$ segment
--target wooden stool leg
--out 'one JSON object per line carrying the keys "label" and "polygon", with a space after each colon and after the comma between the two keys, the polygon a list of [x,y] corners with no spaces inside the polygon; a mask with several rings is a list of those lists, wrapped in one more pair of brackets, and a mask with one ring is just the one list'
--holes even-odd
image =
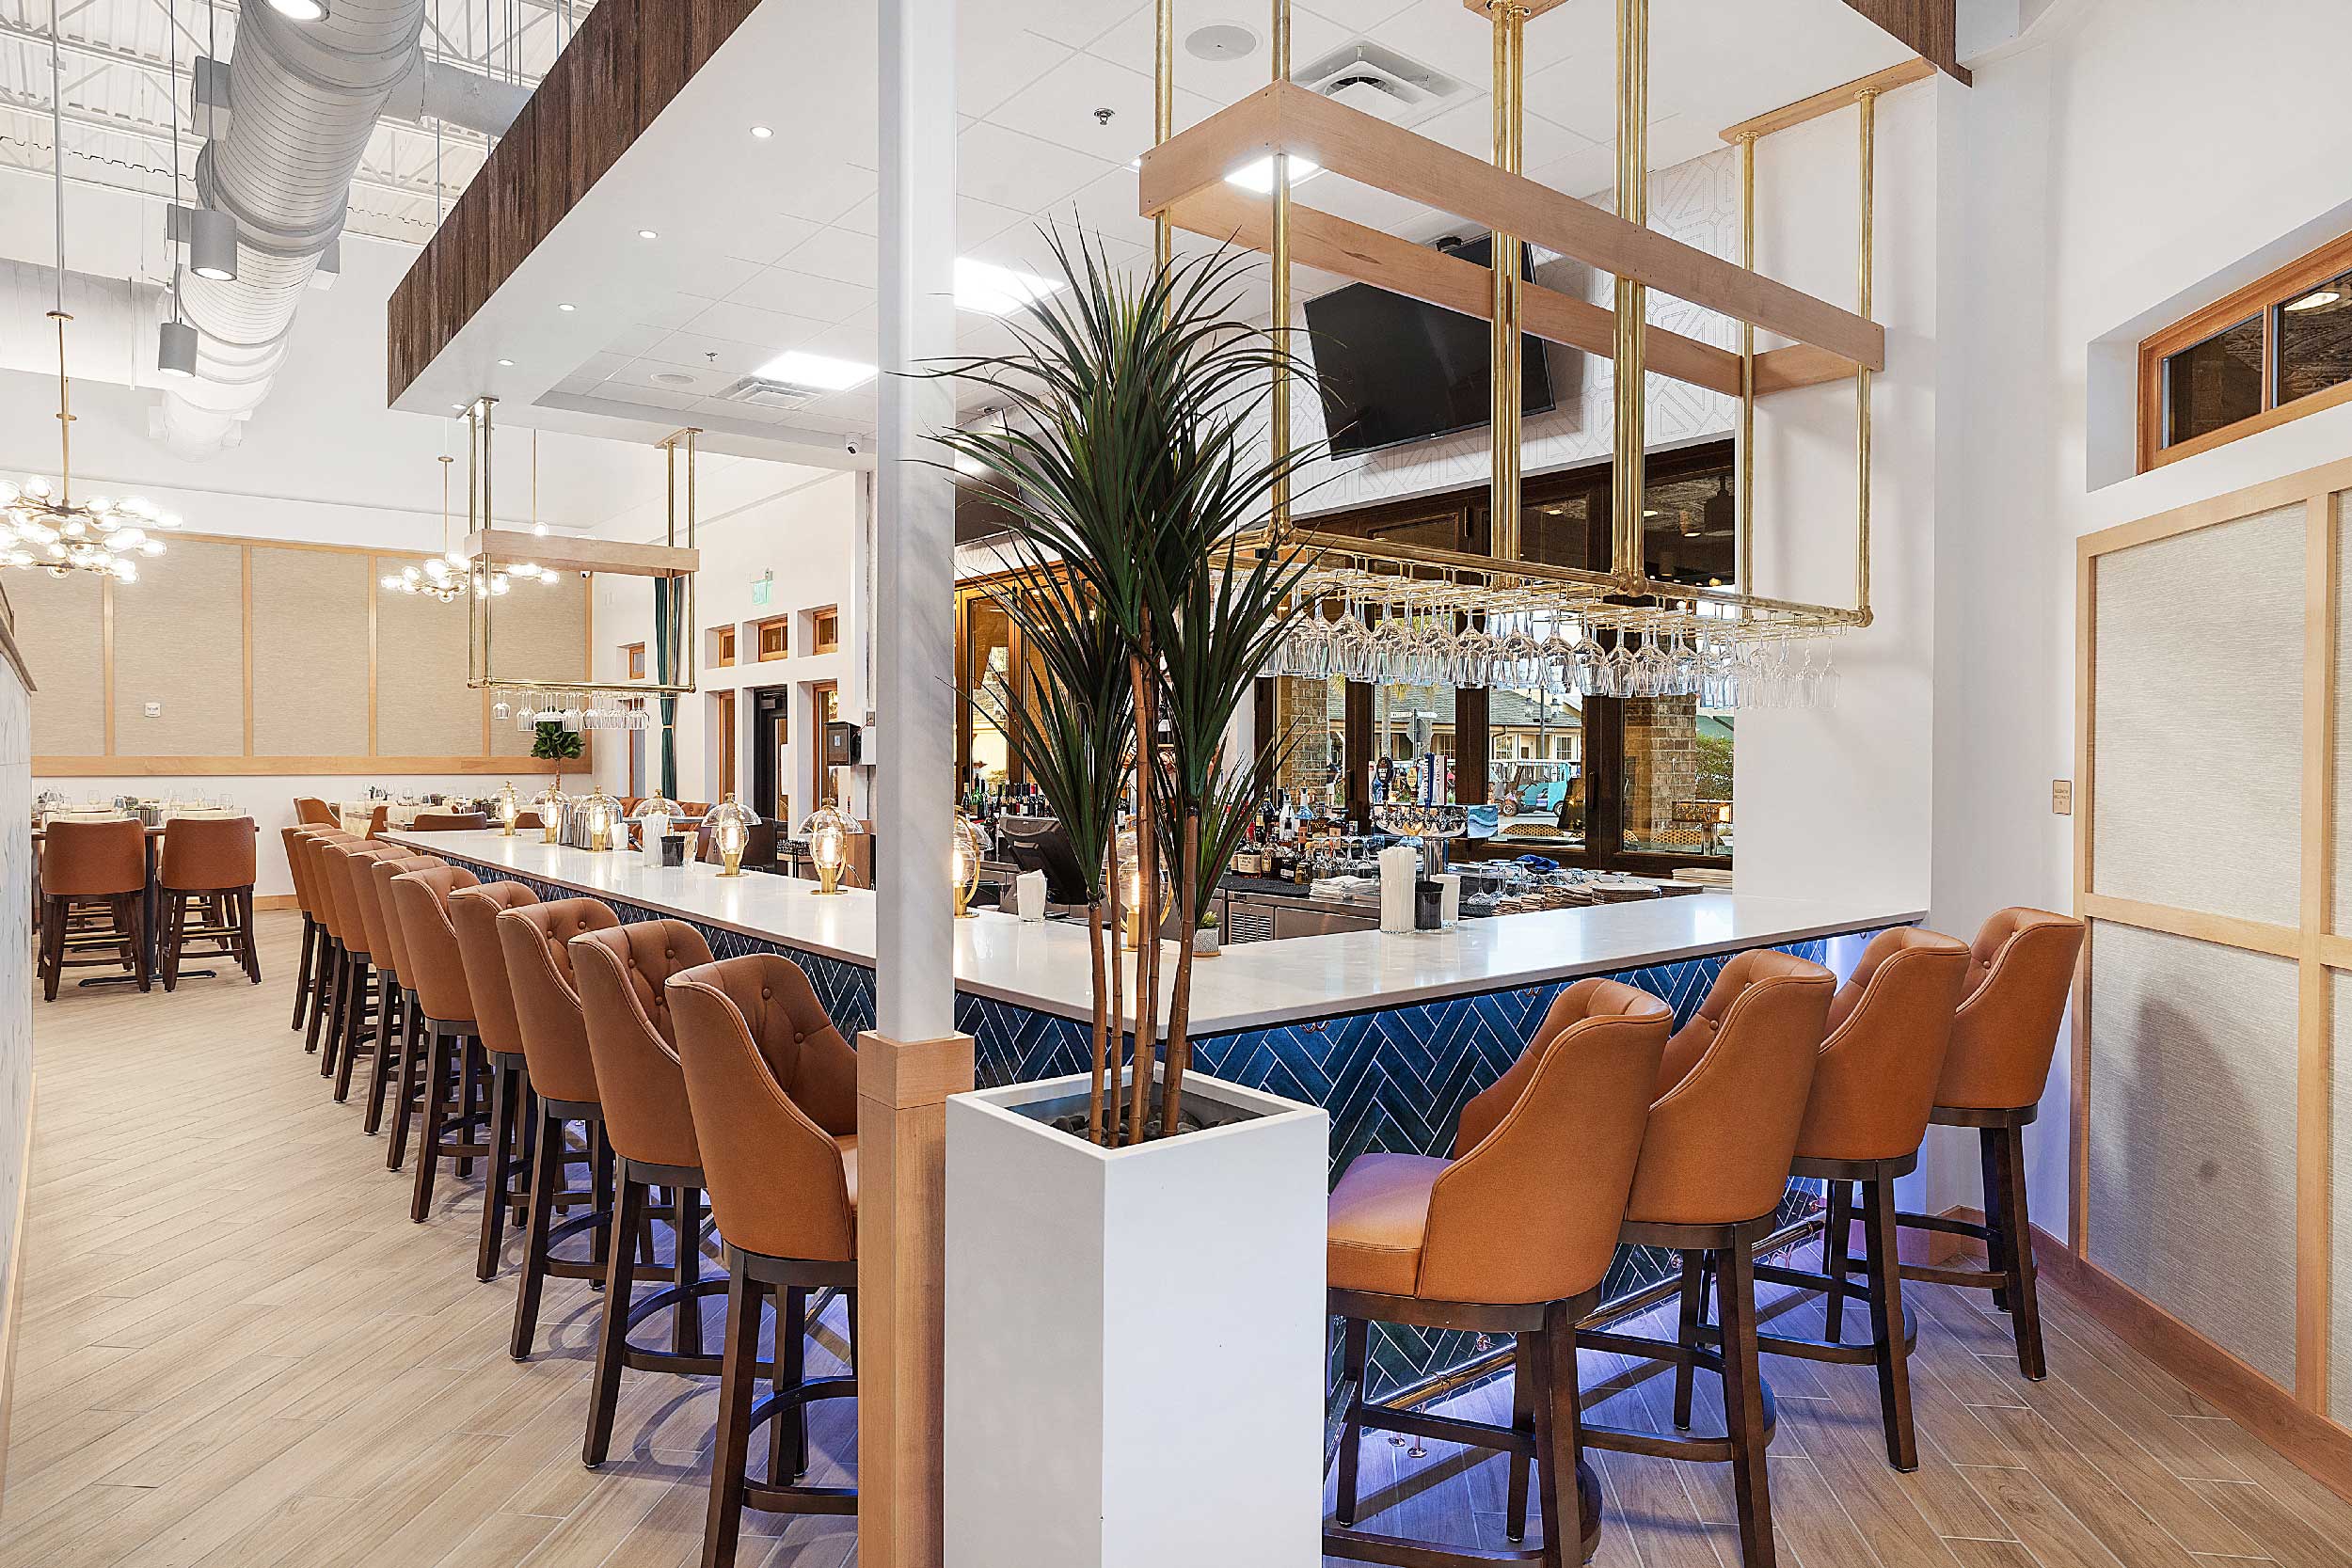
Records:
{"label": "wooden stool leg", "polygon": [[487,1164],[476,1277],[485,1282],[495,1277],[502,1249],[507,1211],[512,1200],[510,1190],[514,1173],[513,1145],[516,1135],[516,1119],[518,1099],[514,1072],[491,1064],[492,1078]]}
{"label": "wooden stool leg", "polygon": [[1772,1528],[1756,1330],[1754,1265],[1750,1244],[1742,1232],[1740,1240],[1716,1253],[1718,1315],[1722,1330],[1724,1402],[1734,1455],[1732,1463],[1735,1500],[1744,1568],[1772,1568],[1776,1559]]}
{"label": "wooden stool leg", "polygon": [[[2006,1181],[2000,1146],[2002,1129],[1983,1128],[1979,1130],[1980,1168],[1986,1225],[1988,1231],[1988,1266],[1994,1270],[2006,1270],[2009,1255],[2009,1223],[2005,1212]],[[1992,1298],[1996,1311],[2010,1311],[2010,1294],[2005,1286],[1994,1286]]]}
{"label": "wooden stool leg", "polygon": [[188,895],[175,891],[162,893],[161,924],[162,978],[167,994],[175,992],[181,965],[185,922],[185,901]]}
{"label": "wooden stool leg", "polygon": [[61,976],[65,929],[69,918],[70,899],[44,895],[40,962],[44,1002],[56,1001]]}
{"label": "wooden stool leg", "polygon": [[591,1262],[600,1267],[604,1264],[614,1243],[612,1210],[614,1186],[614,1154],[599,1119],[591,1127],[592,1163],[592,1184],[598,1215],[596,1222],[591,1228]]}
{"label": "wooden stool leg", "polygon": [[263,980],[253,927],[253,888],[247,885],[235,893],[236,924],[238,932],[238,943],[244,968],[251,984],[259,986]]}
{"label": "wooden stool leg", "polygon": [[133,894],[125,899],[135,948],[135,970],[138,990],[149,993],[152,988],[152,948],[150,940],[148,907],[144,894]]}
{"label": "wooden stool leg", "polygon": [[1350,1318],[1343,1322],[1343,1378],[1351,1386],[1339,1453],[1335,1519],[1343,1526],[1353,1526],[1358,1514],[1359,1472],[1362,1433],[1361,1417],[1368,1354],[1368,1324],[1364,1320]]}
{"label": "wooden stool leg", "polygon": [[348,1031],[348,1019],[353,1007],[356,960],[348,947],[338,949],[335,965],[334,1001],[321,1055],[320,1072],[322,1077],[331,1077]]}
{"label": "wooden stool leg", "polygon": [[2029,1222],[2022,1126],[2000,1129],[2000,1150],[2008,1294],[2020,1371],[2027,1380],[2040,1381],[2047,1375],[2039,1318],[2032,1233]]}
{"label": "wooden stool leg", "polygon": [[1527,1358],[1542,1365],[1540,1398],[1536,1404],[1536,1440],[1541,1458],[1542,1513],[1547,1564],[1581,1565],[1584,1560],[1582,1521],[1584,1516],[1579,1470],[1581,1449],[1575,1323],[1565,1305],[1555,1302],[1548,1307],[1536,1354]]}
{"label": "wooden stool leg", "polygon": [[389,990],[385,1008],[378,1019],[379,1039],[372,1059],[370,1083],[363,1116],[363,1132],[372,1136],[381,1131],[387,1096],[394,1077],[405,1058],[402,1038],[405,1026],[402,995],[396,981]]}
{"label": "wooden stool leg", "polygon": [[721,1401],[711,1464],[711,1489],[702,1559],[703,1568],[732,1568],[737,1559],[750,1443],[750,1426],[763,1286],[748,1278],[742,1267],[732,1262],[721,1382]]}
{"label": "wooden stool leg", "polygon": [[413,1006],[404,1006],[404,1033],[399,1063],[392,1132],[388,1142],[387,1167],[397,1172],[405,1164],[413,1118],[417,1111],[423,1083],[427,1045],[421,1008]]}
{"label": "wooden stool leg", "polygon": [[1907,1473],[1917,1467],[1899,1269],[1897,1210],[1892,1180],[1881,1180],[1863,1183],[1867,1245],[1869,1310],[1887,1453],[1891,1466]]}
{"label": "wooden stool leg", "polygon": [[[633,1249],[616,1246],[607,1266],[606,1283],[592,1385],[591,1406],[582,1460],[591,1468],[600,1465],[608,1456],[617,1406],[635,1273]],[[645,1186],[623,1175],[616,1198],[616,1210],[623,1224],[632,1224],[645,1207]]]}
{"label": "wooden stool leg", "polygon": [[[1541,1382],[1541,1370],[1532,1366],[1533,1357],[1538,1353],[1532,1335],[1516,1336],[1514,1362],[1512,1424],[1515,1430],[1533,1435],[1539,1429],[1534,1401]],[[1527,1456],[1514,1451],[1506,1460],[1505,1537],[1513,1543],[1523,1542],[1526,1530],[1531,1462]]]}
{"label": "wooden stool leg", "polygon": [[1682,1271],[1677,1339],[1679,1350],[1676,1365],[1673,1407],[1673,1421],[1677,1430],[1687,1430],[1692,1422],[1698,1333],[1704,1323],[1706,1280],[1699,1254],[1685,1249],[1680,1256]]}
{"label": "wooden stool leg", "polygon": [[1828,1182],[1828,1200],[1823,1246],[1823,1272],[1832,1283],[1825,1298],[1825,1338],[1835,1343],[1842,1339],[1845,1297],[1842,1286],[1849,1276],[1848,1266],[1852,1213],[1851,1185],[1844,1179],[1834,1179]]}
{"label": "wooden stool leg", "polygon": [[411,1222],[421,1224],[430,1217],[433,1191],[452,1087],[450,1083],[453,1037],[442,1035],[437,1025],[427,1025],[422,1048],[427,1056],[425,1080],[424,1118],[420,1136],[419,1164],[415,1178],[411,1210]]}
{"label": "wooden stool leg", "polygon": [[683,1186],[673,1193],[675,1252],[673,1270],[674,1284],[683,1292],[673,1316],[673,1349],[679,1355],[702,1354],[701,1303],[688,1292],[700,1280],[701,1192]]}
{"label": "wooden stool leg", "polygon": [[322,928],[310,1015],[306,1022],[305,1053],[317,1053],[335,998],[334,982],[338,947],[332,937]]}
{"label": "wooden stool leg", "polygon": [[303,939],[295,986],[291,1028],[296,1031],[302,1030],[313,993],[315,954],[319,934],[315,919],[306,912],[303,918]]}
{"label": "wooden stool leg", "polygon": [[[800,1287],[784,1287],[778,1296],[775,1368],[771,1386],[779,1394],[801,1386],[806,1380],[807,1290]],[[807,1472],[807,1444],[806,1406],[798,1403],[783,1409],[771,1426],[770,1485],[792,1484]]]}
{"label": "wooden stool leg", "polygon": [[533,1160],[525,1245],[517,1293],[515,1322],[510,1339],[510,1357],[524,1362],[532,1354],[548,1250],[548,1232],[553,1222],[555,1195],[562,1177],[563,1123],[543,1109],[537,1119],[537,1154]]}

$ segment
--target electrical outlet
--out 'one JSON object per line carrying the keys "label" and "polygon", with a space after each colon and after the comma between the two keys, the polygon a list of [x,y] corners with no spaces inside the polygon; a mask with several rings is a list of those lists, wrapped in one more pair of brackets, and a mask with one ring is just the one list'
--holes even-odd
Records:
{"label": "electrical outlet", "polygon": [[2058,779],[2053,781],[2051,788],[2051,805],[2053,813],[2059,816],[2072,816],[2074,808],[2074,784],[2070,779]]}

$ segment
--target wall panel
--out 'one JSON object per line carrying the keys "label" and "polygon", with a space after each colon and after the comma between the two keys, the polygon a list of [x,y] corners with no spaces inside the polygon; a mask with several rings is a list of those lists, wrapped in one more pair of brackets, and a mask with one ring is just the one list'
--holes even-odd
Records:
{"label": "wall panel", "polygon": [[36,573],[15,574],[8,587],[16,618],[15,638],[37,673],[37,689],[30,696],[33,745],[37,753],[97,754],[104,750],[105,721],[103,583],[90,574],[77,573],[61,579]]}
{"label": "wall panel", "polygon": [[[549,680],[589,679],[586,614],[590,583],[568,573],[552,585],[521,584],[497,602],[494,627],[496,665],[501,675],[519,673]],[[528,756],[534,737],[511,720],[491,725],[493,755]]]}
{"label": "wall panel", "polygon": [[[482,755],[483,710],[479,692],[468,689],[468,607],[463,601],[444,604],[429,596],[375,588],[376,705],[376,752],[386,755]],[[391,558],[382,558],[388,569],[398,569]]]}
{"label": "wall panel", "polygon": [[2096,1028],[2091,1067],[2089,1177],[2090,1260],[2287,1389],[2295,1385],[2295,1292],[2263,1286],[2288,1278],[2296,1253],[2296,1150],[2297,973],[2295,961],[2103,921],[2095,923],[2090,992]]}
{"label": "wall panel", "polygon": [[[113,593],[114,752],[120,756],[241,755],[245,746],[244,610],[244,550],[241,545],[175,537],[164,555],[142,562],[138,582],[116,585]],[[149,704],[161,705],[157,716],[145,716]]]}
{"label": "wall panel", "polygon": [[361,755],[368,752],[369,682],[368,599],[375,590],[368,557],[355,552],[255,547],[251,549],[252,662],[254,692],[253,755],[262,756]]}
{"label": "wall panel", "polygon": [[2098,784],[2090,890],[2100,895],[2288,927],[2299,922],[2305,506],[2299,502],[2264,514],[2142,544],[2097,558],[2093,772]]}
{"label": "wall panel", "polygon": [[[2336,1199],[2327,1231],[2333,1259],[2352,1259],[2352,976],[2338,972],[2329,975],[2331,1003],[2331,1179]],[[2340,1423],[2352,1418],[2352,1269],[2339,1263],[2331,1272],[2328,1413]]]}

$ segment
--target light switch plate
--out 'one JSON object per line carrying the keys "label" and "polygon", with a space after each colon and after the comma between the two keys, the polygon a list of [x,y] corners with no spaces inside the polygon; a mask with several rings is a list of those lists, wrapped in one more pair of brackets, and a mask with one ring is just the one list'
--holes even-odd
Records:
{"label": "light switch plate", "polygon": [[2072,816],[2074,807],[2074,784],[2070,779],[2058,779],[2053,781],[2051,788],[2051,805],[2053,813],[2059,816]]}
{"label": "light switch plate", "polygon": [[148,719],[157,719],[161,717],[163,712],[163,705],[159,702],[147,702],[143,707],[143,716]]}

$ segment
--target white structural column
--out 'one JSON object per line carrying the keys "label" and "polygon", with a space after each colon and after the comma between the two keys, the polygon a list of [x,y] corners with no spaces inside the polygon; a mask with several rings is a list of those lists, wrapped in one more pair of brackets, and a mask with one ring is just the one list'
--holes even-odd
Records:
{"label": "white structural column", "polygon": [[941,1420],[945,1263],[945,1100],[974,1085],[973,1040],[954,1034],[953,911],[948,877],[954,804],[953,500],[947,473],[922,461],[931,435],[953,420],[948,384],[906,374],[954,352],[957,135],[955,45],[958,0],[879,0],[880,214],[880,362],[875,578],[879,670],[873,699],[880,743],[875,790],[877,1028],[859,1039],[859,1560],[866,1568],[937,1568],[943,1560]]}

